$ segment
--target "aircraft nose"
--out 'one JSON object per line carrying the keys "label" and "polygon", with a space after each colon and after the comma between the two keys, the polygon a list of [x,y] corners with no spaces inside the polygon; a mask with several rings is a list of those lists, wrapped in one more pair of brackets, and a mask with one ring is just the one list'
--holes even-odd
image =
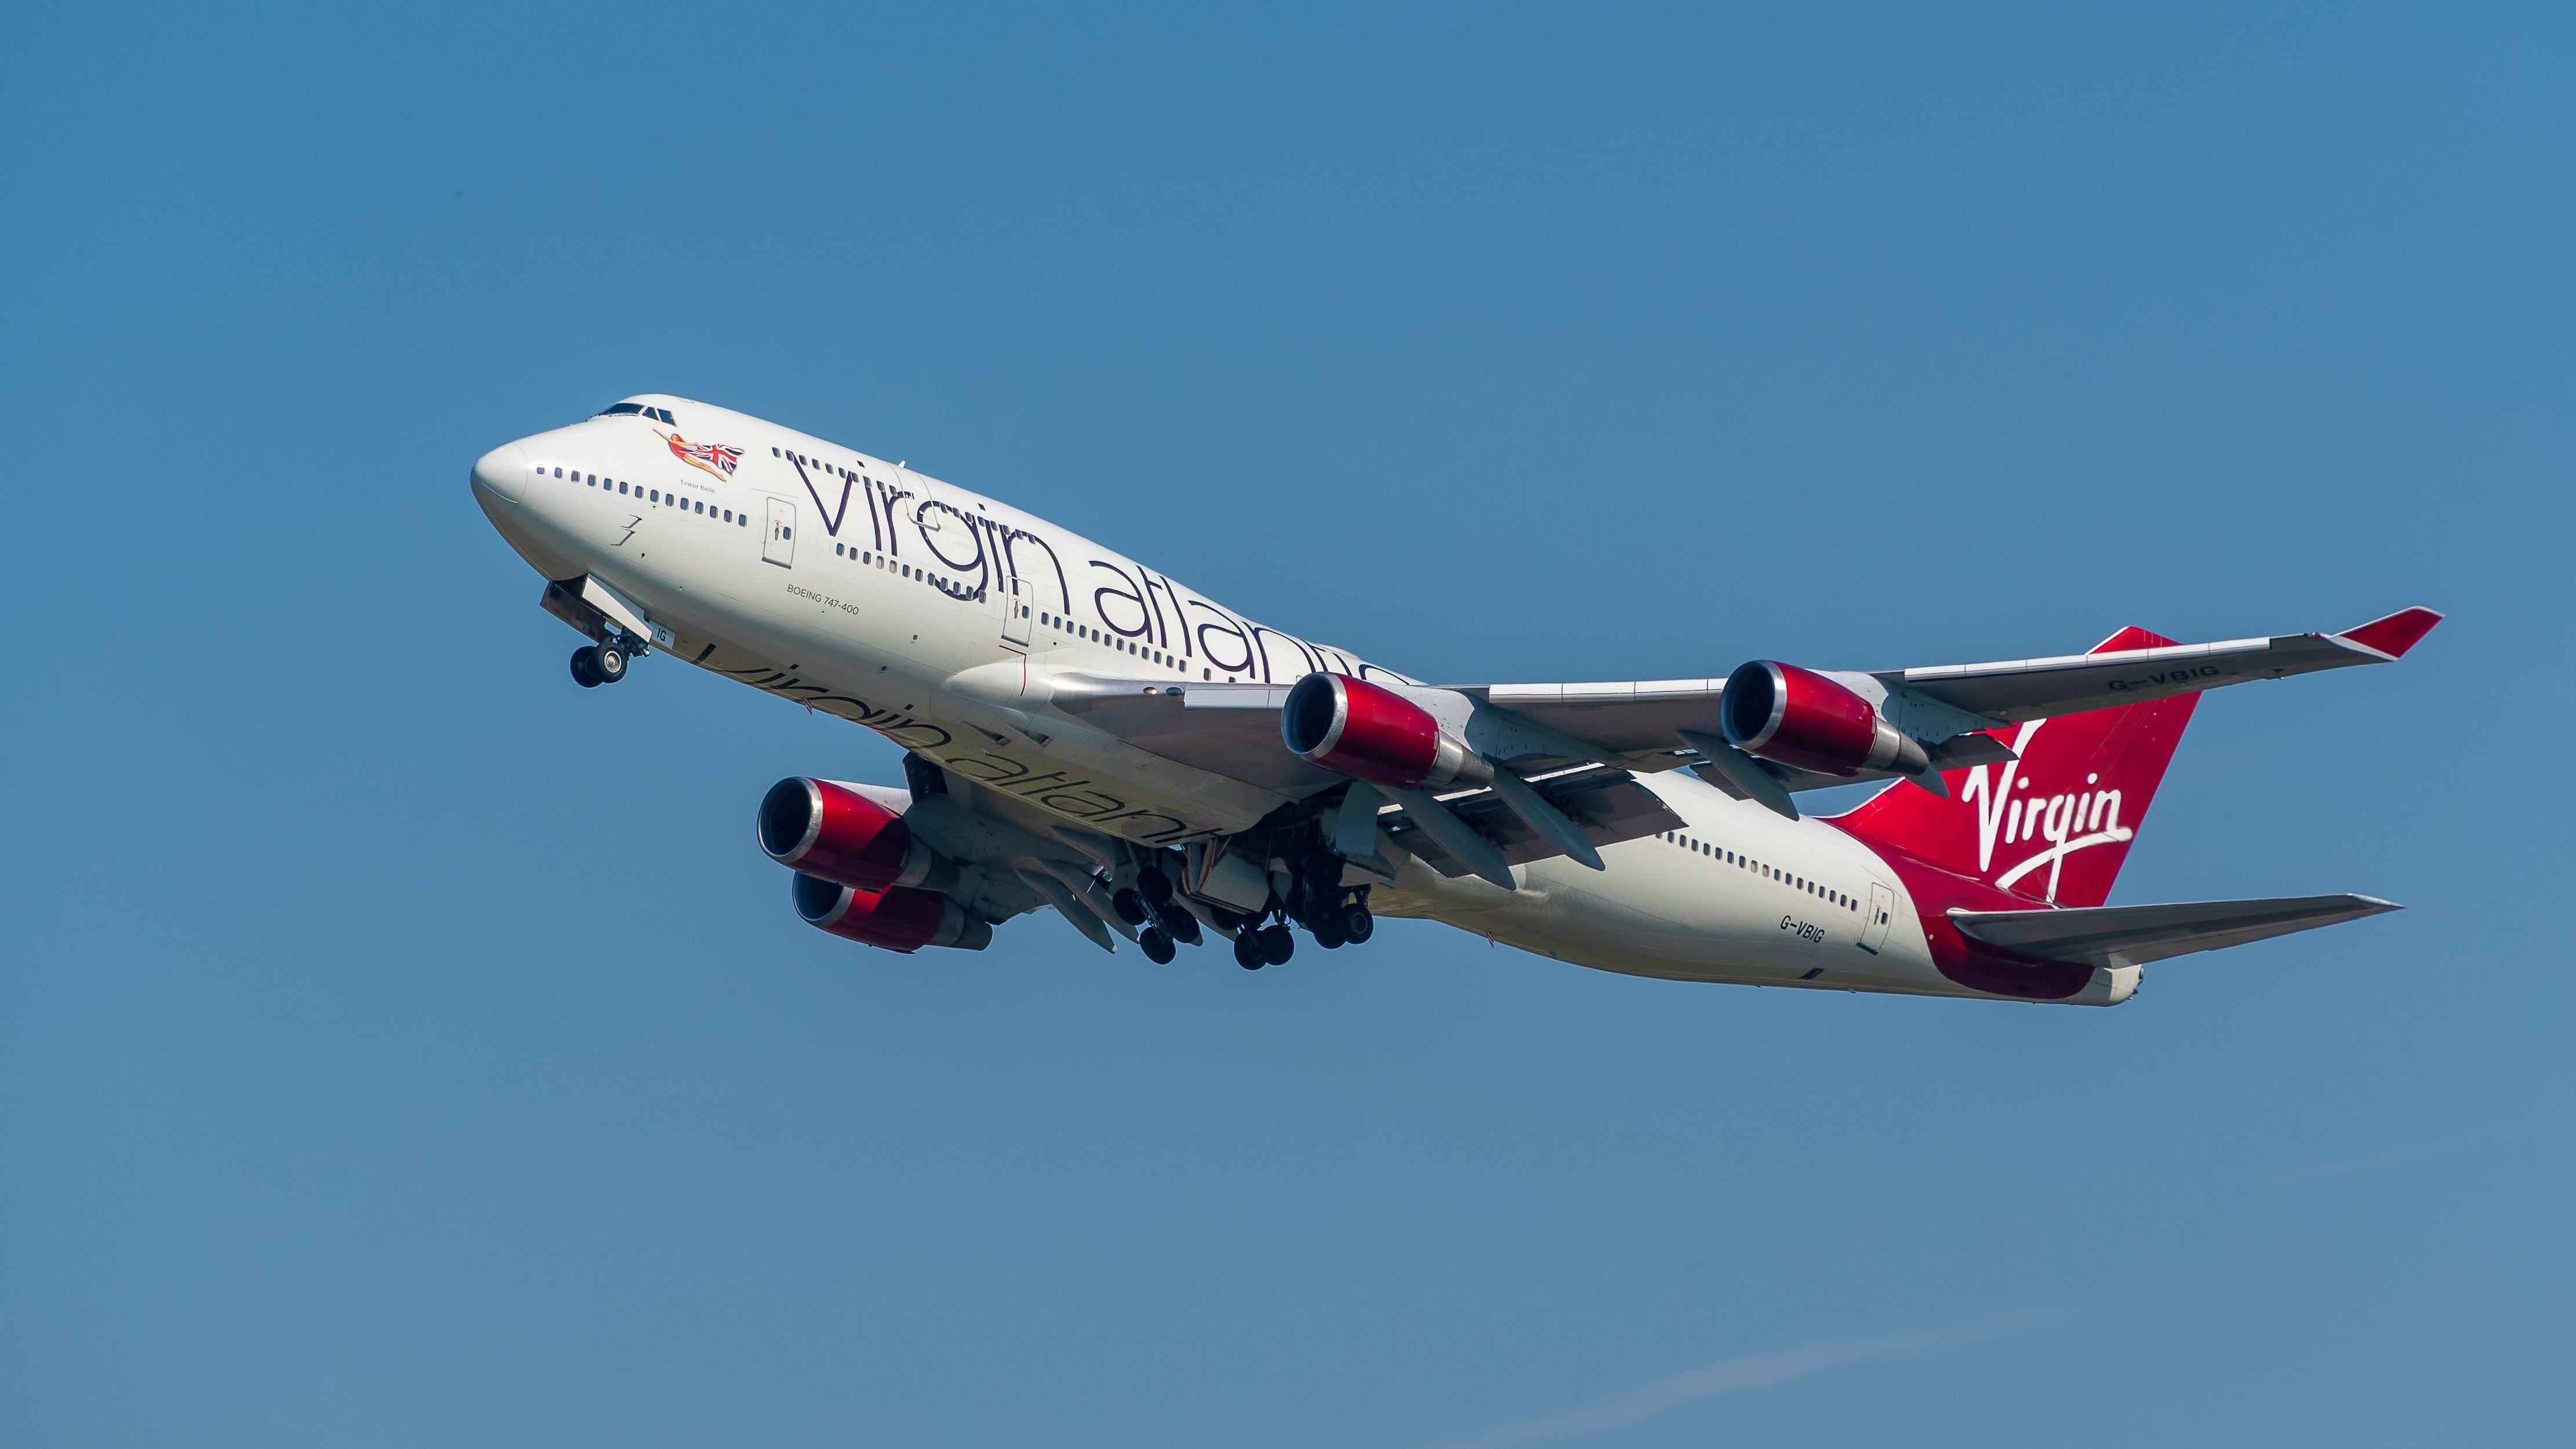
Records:
{"label": "aircraft nose", "polygon": [[471,485],[477,494],[509,504],[518,504],[531,476],[527,454],[517,443],[510,443],[490,451],[477,460],[470,473]]}

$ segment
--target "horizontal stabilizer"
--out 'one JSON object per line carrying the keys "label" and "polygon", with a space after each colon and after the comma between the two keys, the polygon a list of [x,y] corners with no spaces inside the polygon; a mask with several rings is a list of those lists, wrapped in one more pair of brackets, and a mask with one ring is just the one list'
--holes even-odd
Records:
{"label": "horizontal stabilizer", "polygon": [[2400,909],[2396,904],[2356,893],[2308,897],[2127,906],[2105,906],[1996,912],[1952,910],[1947,915],[1962,935],[2034,959],[2089,963],[2099,966],[2135,965],[2181,955],[2233,946]]}

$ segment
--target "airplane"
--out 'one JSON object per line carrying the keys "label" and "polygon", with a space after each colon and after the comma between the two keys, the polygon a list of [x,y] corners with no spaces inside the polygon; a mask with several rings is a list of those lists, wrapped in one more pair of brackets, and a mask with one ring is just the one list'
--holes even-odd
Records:
{"label": "airplane", "polygon": [[[795,914],[828,933],[889,952],[985,948],[996,924],[1049,909],[1104,951],[1132,942],[1155,964],[1220,938],[1247,971],[1288,963],[1300,929],[1324,950],[1369,941],[1377,916],[1425,918],[1578,966],[1672,980],[2098,1006],[2130,1000],[2148,963],[2397,910],[2365,894],[2114,906],[2105,901],[2202,692],[2230,684],[2398,660],[2442,618],[2413,607],[2347,630],[2183,644],[2131,627],[2080,655],[1852,672],[1757,658],[1716,679],[1431,685],[1344,650],[1262,625],[1156,570],[998,500],[767,420],[677,396],[641,393],[584,420],[499,446],[472,465],[471,493],[502,538],[545,579],[540,605],[586,637],[569,670],[585,689],[624,681],[636,660],[662,655],[869,728],[905,750],[903,787],[801,775],[780,781],[754,811],[758,845],[788,870]],[[1892,782],[1857,807],[1827,818],[1800,811],[1801,792],[1869,780]]]}

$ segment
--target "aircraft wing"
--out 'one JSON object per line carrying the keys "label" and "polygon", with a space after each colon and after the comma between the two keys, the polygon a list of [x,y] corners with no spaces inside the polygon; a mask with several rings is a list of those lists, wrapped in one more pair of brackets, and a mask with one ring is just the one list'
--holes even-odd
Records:
{"label": "aircraft wing", "polygon": [[[2310,633],[1986,663],[1825,674],[1873,703],[1893,725],[1922,743],[1933,773],[2008,760],[2012,751],[1990,733],[2014,723],[2150,700],[2237,683],[2397,659],[2442,617],[2416,607],[2336,634]],[[1446,698],[1468,714],[1466,739],[1526,783],[1578,766],[1609,766],[1623,774],[1690,767],[1721,790],[1795,818],[1792,792],[1891,778],[1890,773],[1821,774],[1751,757],[1725,744],[1721,724],[1722,677],[1649,681],[1408,687],[1416,700]],[[1059,711],[1141,750],[1294,800],[1320,795],[1345,781],[1285,749],[1278,720],[1292,684],[1192,682],[1067,674],[1051,680],[1049,703]],[[1458,846],[1481,857],[1478,873],[1498,879],[1501,863],[1563,852],[1542,831],[1519,843],[1512,833],[1527,827],[1526,795],[1491,800],[1497,809],[1478,831],[1504,853],[1501,861],[1468,839]],[[1619,804],[1603,815],[1604,795],[1569,818],[1586,838],[1643,808]],[[1427,838],[1397,833],[1399,844],[1423,838],[1426,860],[1447,860]],[[1486,808],[1471,799],[1451,801],[1452,814]],[[1426,802],[1418,801],[1403,814],[1418,818]]]}
{"label": "aircraft wing", "polygon": [[[1171,684],[1167,681],[1086,679],[1071,687],[1059,681],[1051,700],[1057,708],[1140,749],[1297,799],[1349,783],[1285,749],[1278,716],[1291,686],[1267,684]],[[1430,797],[1380,804],[1379,822],[1389,839],[1445,875],[1495,874],[1496,868],[1564,854],[1564,845],[1535,829],[1525,814],[1492,788],[1481,788]],[[1548,758],[1524,764],[1524,783],[1595,849],[1683,825],[1656,796],[1636,784],[1632,772],[1611,761]],[[1476,838],[1460,837],[1443,815],[1465,821]],[[1658,753],[1678,757],[1688,754],[1670,740]]]}
{"label": "aircraft wing", "polygon": [[[1866,676],[1903,704],[1934,705],[1923,725],[1952,724],[1956,729],[1919,728],[1911,731],[1929,738],[2165,697],[2241,682],[2395,660],[2420,640],[2443,616],[2429,609],[2411,608],[2337,634],[2308,633],[2033,659],[1867,671]],[[1668,746],[1679,730],[1716,735],[1720,728],[1718,706],[1725,681],[1719,678],[1624,682],[1456,686],[1463,692],[1605,749],[1626,753]],[[1828,676],[1853,683],[1863,676],[1828,672]],[[1850,783],[1846,777],[1820,777],[1823,783]]]}
{"label": "aircraft wing", "polygon": [[[1526,782],[1596,848],[1684,827],[1685,822],[1626,770],[1602,765],[1584,765],[1532,777]],[[1505,866],[1567,854],[1563,846],[1540,833],[1490,787],[1440,796],[1435,803],[1498,849]],[[1479,874],[1479,865],[1489,859],[1473,840],[1443,839],[1451,827],[1419,802],[1401,803],[1380,807],[1379,822],[1389,839],[1446,877]]]}
{"label": "aircraft wing", "polygon": [[2389,662],[2403,655],[2443,617],[2430,609],[2411,608],[2337,634],[2308,633],[1978,664],[1921,667],[1872,673],[1885,687],[2000,723],[2016,723],[2161,698],[2257,679],[2274,679],[2334,668]]}
{"label": "aircraft wing", "polygon": [[1278,717],[1292,684],[1174,683],[1168,680],[1059,676],[1052,685],[1051,703],[1056,708],[1128,744],[1170,760],[1296,798],[1342,783],[1345,778],[1313,765],[1286,750]]}
{"label": "aircraft wing", "polygon": [[1104,873],[1116,863],[1124,844],[1114,838],[1066,826],[1024,802],[984,787],[915,752],[904,757],[907,786],[901,789],[837,781],[902,817],[915,836],[961,867],[958,883],[947,891],[984,920],[996,921],[1051,908],[1094,945],[1115,952],[1117,935],[1137,940],[1138,929],[1117,916]]}
{"label": "aircraft wing", "polygon": [[2401,909],[2394,903],[2363,895],[2339,894],[2294,898],[1989,912],[1952,909],[1947,915],[1961,933],[1982,942],[2039,960],[2086,962],[2099,966],[2133,965],[2241,944]]}

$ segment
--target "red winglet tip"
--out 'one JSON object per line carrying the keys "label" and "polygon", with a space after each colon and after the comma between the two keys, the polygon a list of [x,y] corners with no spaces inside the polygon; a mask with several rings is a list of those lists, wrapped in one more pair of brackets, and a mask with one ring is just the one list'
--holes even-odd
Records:
{"label": "red winglet tip", "polygon": [[2087,651],[2089,655],[2174,645],[2177,641],[2133,624],[2124,628]]}
{"label": "red winglet tip", "polygon": [[2394,658],[2403,656],[2444,618],[2441,613],[2415,606],[2342,632],[2339,637],[2358,643]]}

